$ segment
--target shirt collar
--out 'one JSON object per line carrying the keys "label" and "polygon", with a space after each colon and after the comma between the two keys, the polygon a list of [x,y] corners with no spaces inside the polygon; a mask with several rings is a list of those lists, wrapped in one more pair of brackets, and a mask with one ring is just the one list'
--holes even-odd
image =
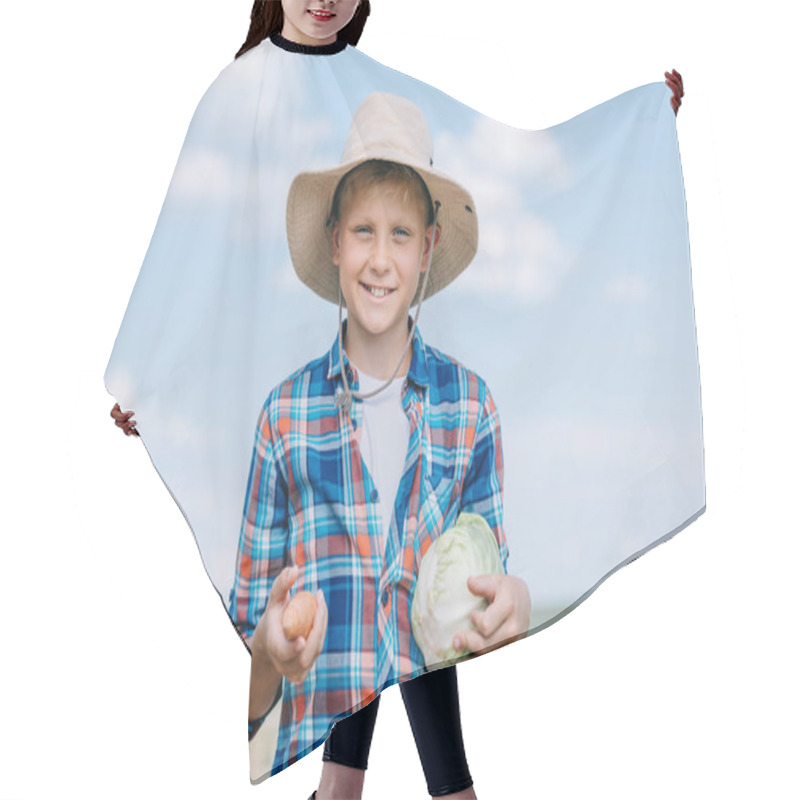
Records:
{"label": "shirt collar", "polygon": [[[429,382],[427,363],[425,348],[419,328],[416,328],[414,334],[411,347],[412,351],[411,363],[408,372],[408,378],[420,387],[426,387]],[[337,334],[328,357],[328,381],[340,377],[342,367],[339,357],[339,334]],[[346,352],[343,348],[344,367],[351,366]],[[343,329],[346,333],[347,320],[343,324]],[[412,323],[409,317],[409,330]]]}

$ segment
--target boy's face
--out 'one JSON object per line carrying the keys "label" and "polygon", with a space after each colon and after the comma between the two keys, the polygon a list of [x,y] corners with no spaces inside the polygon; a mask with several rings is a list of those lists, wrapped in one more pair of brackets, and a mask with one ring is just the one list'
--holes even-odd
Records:
{"label": "boy's face", "polygon": [[333,262],[338,267],[341,289],[348,309],[348,338],[352,335],[364,340],[391,340],[404,341],[407,336],[407,317],[422,271],[426,268],[432,228],[426,228],[424,210],[410,191],[405,202],[402,188],[390,183],[382,183],[367,187],[354,193],[340,209],[340,220],[333,226]]}

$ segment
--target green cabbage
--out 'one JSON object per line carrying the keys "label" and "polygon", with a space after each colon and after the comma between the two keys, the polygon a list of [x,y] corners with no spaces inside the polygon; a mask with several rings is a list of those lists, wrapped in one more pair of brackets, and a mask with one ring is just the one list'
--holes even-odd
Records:
{"label": "green cabbage", "polygon": [[493,573],[505,573],[493,531],[481,516],[473,513],[461,513],[453,527],[443,533],[427,550],[420,564],[411,610],[412,631],[428,666],[445,662],[442,666],[452,663],[470,651],[456,651],[452,646],[453,637],[461,630],[474,629],[469,614],[474,610],[483,611],[488,605],[487,599],[472,594],[467,587],[467,577]]}

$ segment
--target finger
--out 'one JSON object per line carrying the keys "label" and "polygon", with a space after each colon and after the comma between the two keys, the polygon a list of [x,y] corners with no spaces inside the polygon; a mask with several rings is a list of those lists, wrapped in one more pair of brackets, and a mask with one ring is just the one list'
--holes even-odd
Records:
{"label": "finger", "polygon": [[298,669],[302,669],[301,661],[304,653],[308,647],[308,639],[304,636],[300,636],[295,639],[287,640],[281,630],[281,636],[286,648],[281,650],[281,657],[288,668],[296,672]]}
{"label": "finger", "polygon": [[498,598],[483,611],[474,611],[470,614],[470,618],[477,631],[486,639],[491,638],[508,620],[512,616],[513,609],[509,598]]}
{"label": "finger", "polygon": [[287,675],[288,679],[293,683],[302,684],[305,680],[310,670],[306,669],[300,669]]}
{"label": "finger", "polygon": [[281,630],[275,631],[275,640],[273,644],[273,651],[281,673],[288,677],[291,674],[295,674],[301,669],[300,660],[306,647],[307,641],[305,637],[301,636],[295,639],[287,639]]}
{"label": "finger", "polygon": [[500,628],[492,638],[490,642],[491,650],[505,645],[524,637],[528,630],[521,631],[515,626],[513,620],[510,620]]}
{"label": "finger", "polygon": [[292,565],[284,568],[275,580],[272,587],[268,601],[268,605],[280,604],[286,602],[289,591],[296,581],[298,574],[298,569],[296,565]]}
{"label": "finger", "polygon": [[314,643],[313,634],[310,633],[303,649],[298,654],[293,667],[302,674],[303,680],[313,666],[321,652],[321,648],[317,648]]}
{"label": "finger", "polygon": [[476,576],[469,576],[467,583],[468,590],[473,594],[487,598],[490,602],[494,599],[498,585],[498,575],[491,574]]}
{"label": "finger", "polygon": [[681,85],[674,81],[667,81],[667,84],[673,93],[673,96],[678,99],[682,97],[684,93]]}
{"label": "finger", "polygon": [[316,595],[317,603],[317,608],[315,618],[309,636],[309,643],[316,656],[321,652],[327,626],[327,608],[322,591],[318,590]]}
{"label": "finger", "polygon": [[[328,617],[328,610],[323,597],[322,600],[318,601],[322,608],[320,619],[319,633],[314,654],[314,662],[320,656],[324,648],[327,633]],[[318,594],[318,598],[322,597],[322,593],[321,590]]]}
{"label": "finger", "polygon": [[285,675],[293,682],[298,683],[304,681],[310,669],[310,666],[314,659],[309,657],[309,651],[311,650],[305,637],[302,636],[297,639],[291,641],[292,648],[295,652],[291,658],[287,659]]}
{"label": "finger", "polygon": [[127,421],[133,416],[135,412],[131,410],[132,411],[123,412],[120,407],[119,404],[115,404],[110,413],[111,416],[117,421]]}
{"label": "finger", "polygon": [[468,651],[473,653],[477,653],[483,650],[488,646],[488,642],[476,631],[472,630],[465,630],[460,632],[454,637],[453,646],[457,651]]}
{"label": "finger", "polygon": [[[454,648],[458,650],[467,650],[476,654],[482,654],[498,648],[505,645],[518,636],[510,625],[504,625],[490,637],[484,637],[476,631],[467,630],[460,633],[454,638]],[[459,647],[455,646],[458,641]]]}
{"label": "finger", "polygon": [[323,637],[324,639],[324,634],[327,630],[328,618],[328,608],[323,591],[320,588],[317,592],[318,609],[322,608],[322,621]]}

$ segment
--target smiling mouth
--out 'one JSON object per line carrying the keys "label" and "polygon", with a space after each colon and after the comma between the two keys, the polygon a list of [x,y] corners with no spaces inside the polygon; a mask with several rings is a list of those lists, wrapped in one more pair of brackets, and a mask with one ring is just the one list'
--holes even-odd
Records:
{"label": "smiling mouth", "polygon": [[360,285],[370,294],[374,297],[378,298],[382,298],[392,293],[397,290],[392,288],[382,287],[376,287],[361,283]]}
{"label": "smiling mouth", "polygon": [[315,18],[320,21],[328,21],[334,17],[335,13],[318,10],[314,10],[312,9],[307,12]]}

